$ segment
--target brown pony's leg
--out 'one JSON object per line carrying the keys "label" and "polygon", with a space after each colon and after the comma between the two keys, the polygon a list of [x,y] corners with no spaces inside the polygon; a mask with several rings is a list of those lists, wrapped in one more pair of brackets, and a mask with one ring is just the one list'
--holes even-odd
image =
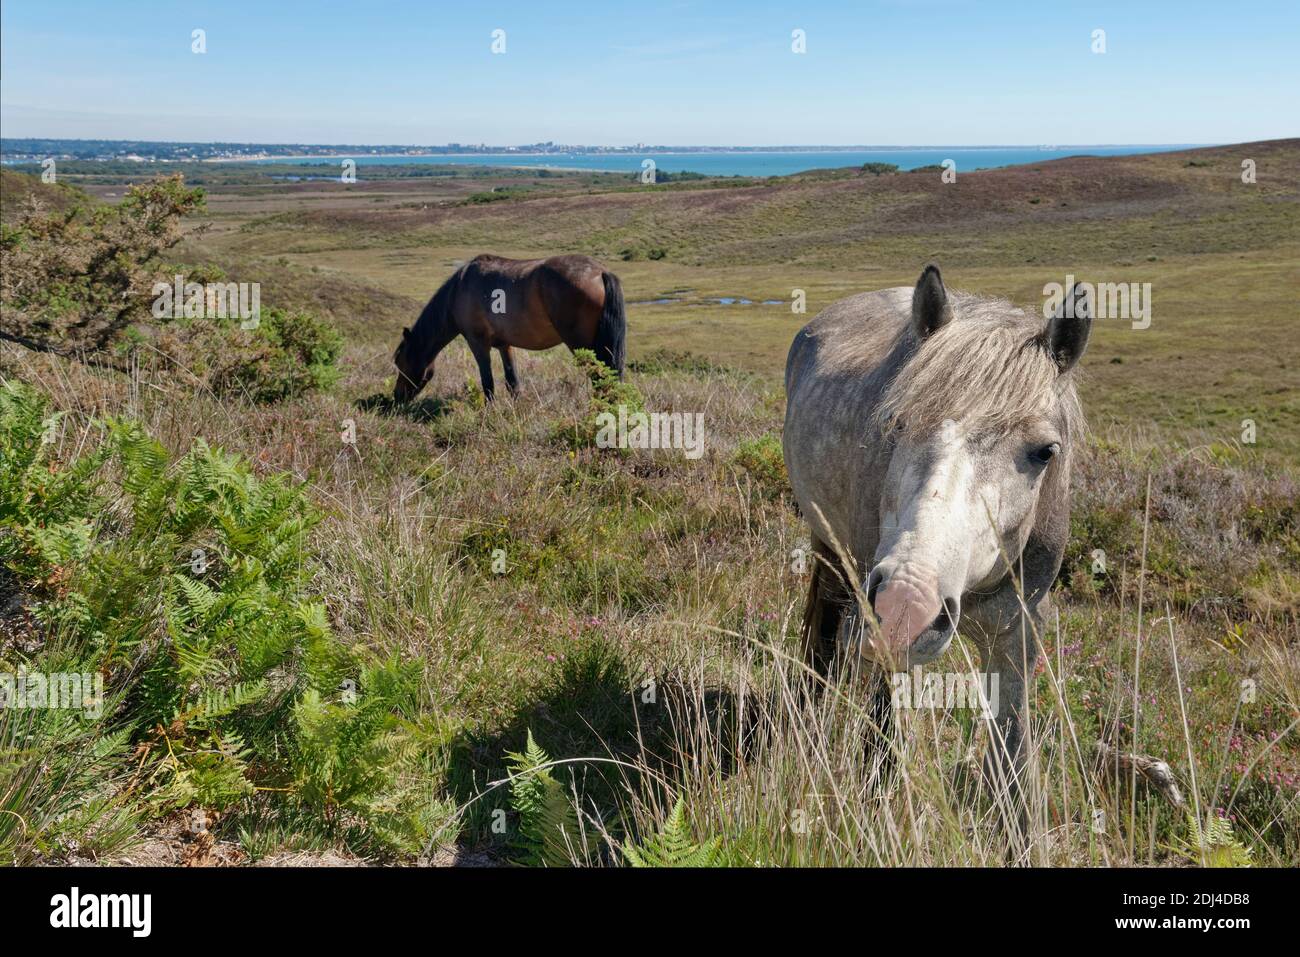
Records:
{"label": "brown pony's leg", "polygon": [[471,351],[477,363],[484,396],[486,401],[492,401],[494,394],[494,383],[491,365],[491,350],[487,343],[481,340],[468,340]]}
{"label": "brown pony's leg", "polygon": [[497,347],[501,357],[506,382],[508,389],[512,396],[518,394],[518,381],[513,363],[511,347],[508,345]]}

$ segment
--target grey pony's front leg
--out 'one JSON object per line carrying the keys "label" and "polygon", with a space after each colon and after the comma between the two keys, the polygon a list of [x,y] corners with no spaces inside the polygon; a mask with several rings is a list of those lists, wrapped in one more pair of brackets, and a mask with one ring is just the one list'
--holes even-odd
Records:
{"label": "grey pony's front leg", "polygon": [[[986,674],[999,676],[998,714],[994,717],[990,746],[985,762],[986,777],[1001,807],[1012,812],[1002,815],[1013,836],[1013,851],[1023,851],[1028,833],[1029,810],[1025,795],[1026,766],[1030,747],[1028,693],[1039,657],[1044,619],[1050,603],[1049,592],[1059,570],[1068,531],[1068,509],[1048,510],[1031,533],[1015,567],[993,595],[975,597],[961,617],[972,625]],[[1066,480],[1058,473],[1042,491],[1051,501],[1065,496]]]}
{"label": "grey pony's front leg", "polygon": [[1038,658],[1041,621],[1037,613],[1017,619],[1008,629],[994,636],[981,653],[984,671],[998,678],[998,712],[993,721],[993,735],[986,761],[989,778],[998,792],[1005,792],[1019,804],[1027,756],[1028,684],[1032,679]]}
{"label": "grey pony's front leg", "polygon": [[1009,813],[1003,815],[1009,828],[1021,839],[1027,834],[1029,816],[1024,787],[1028,754],[1031,746],[1028,730],[1028,687],[1033,678],[1039,655],[1042,619],[1047,606],[1046,589],[1030,595],[1031,605],[1023,605],[1014,587],[1007,585],[981,603],[973,616],[983,669],[991,682],[996,675],[997,685],[996,713],[993,717],[989,748],[984,761],[985,777],[999,806]]}

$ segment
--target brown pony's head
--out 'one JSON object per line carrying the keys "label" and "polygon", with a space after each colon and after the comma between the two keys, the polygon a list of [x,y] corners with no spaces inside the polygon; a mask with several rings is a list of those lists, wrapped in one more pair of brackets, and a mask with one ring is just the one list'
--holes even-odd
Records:
{"label": "brown pony's head", "polygon": [[453,304],[461,271],[457,271],[436,291],[412,327],[403,329],[401,340],[394,353],[393,360],[397,370],[397,377],[394,389],[394,401],[407,402],[414,398],[432,378],[435,357],[459,332],[453,319]]}
{"label": "brown pony's head", "polygon": [[418,345],[409,328],[403,328],[401,340],[394,353],[393,360],[397,373],[393,396],[395,401],[404,403],[414,398],[423,388],[432,377],[434,364],[432,355],[428,355]]}

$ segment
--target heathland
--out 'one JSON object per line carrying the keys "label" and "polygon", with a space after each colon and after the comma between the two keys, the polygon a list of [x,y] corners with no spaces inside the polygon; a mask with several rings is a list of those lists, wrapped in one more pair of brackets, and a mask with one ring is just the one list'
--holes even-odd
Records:
{"label": "heathland", "polygon": [[[167,262],[260,284],[263,306],[310,313],[341,331],[336,376],[272,402],[210,388],[152,364],[110,365],[0,345],[0,371],[62,413],[43,467],[57,475],[101,437],[106,416],[133,423],[182,472],[196,437],[239,457],[250,480],[296,485],[319,521],[301,530],[301,574],[283,580],[354,664],[363,703],[372,686],[399,687],[372,718],[403,745],[364,749],[352,764],[382,766],[387,789],[328,770],[330,728],[354,728],[329,699],[293,698],[294,760],[273,774],[278,729],[240,729],[251,755],[235,769],[251,783],[217,787],[192,766],[139,773],[168,748],[166,729],[129,720],[142,694],[130,653],[103,667],[114,705],[94,733],[42,739],[12,717],[0,742],[38,768],[0,779],[0,850],[18,860],[510,860],[625,862],[674,842],[730,864],[998,864],[1007,852],[996,812],[973,784],[985,731],[958,709],[905,714],[898,775],[878,783],[860,745],[865,712],[852,686],[812,704],[801,693],[796,634],[806,584],[805,531],[789,499],[780,458],[784,354],[795,331],[824,305],[858,291],[912,283],[926,261],[940,263],[947,284],[1042,309],[1045,285],[1075,279],[1148,289],[1149,318],[1098,320],[1080,388],[1092,431],[1075,481],[1073,531],[1035,691],[1029,860],[1052,864],[1300,863],[1300,687],[1299,362],[1294,329],[1300,268],[1300,140],[1148,155],[1067,159],[983,172],[833,170],[769,179],[673,177],[651,186],[625,175],[431,167],[361,168],[359,182],[287,181],[288,168],[194,164],[184,170],[208,195]],[[419,402],[393,408],[391,351],[426,299],[457,264],[482,251],[523,258],[579,251],[599,258],[622,278],[629,309],[629,378],[647,409],[704,413],[706,454],[695,461],[669,451],[617,454],[564,439],[591,416],[595,383],[566,352],[516,354],[522,394],[484,407],[467,349],[454,343]],[[57,568],[29,590],[10,571],[0,644],[8,670],[46,666],[52,641],[78,658],[77,616],[40,616],[92,571]],[[132,534],[129,450],[107,476],[94,534],[121,551]],[[1168,762],[1187,807],[1097,760],[1110,749]],[[96,780],[43,778],[40,765],[62,740],[110,754]],[[137,175],[70,162],[59,180],[113,205]],[[15,223],[30,196],[58,208],[66,195],[5,170],[4,222]],[[226,705],[288,722],[258,694],[239,700],[238,669],[213,666]],[[132,621],[130,650],[196,626],[162,617]],[[199,808],[212,823],[200,841],[179,819]],[[274,691],[296,650],[256,677]],[[502,781],[541,760],[528,734],[556,765]],[[177,532],[177,556],[195,544]]]}

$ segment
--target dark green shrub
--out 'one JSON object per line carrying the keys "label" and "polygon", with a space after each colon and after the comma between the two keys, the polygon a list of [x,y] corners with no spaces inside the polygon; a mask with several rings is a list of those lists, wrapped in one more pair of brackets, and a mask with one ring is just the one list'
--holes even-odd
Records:
{"label": "dark green shrub", "polygon": [[773,434],[767,434],[756,439],[740,442],[733,460],[735,464],[746,471],[769,496],[776,497],[785,493],[790,488],[784,460],[782,443],[780,437]]}
{"label": "dark green shrub", "polygon": [[181,239],[181,218],[204,208],[204,191],[185,187],[180,174],[128,187],[126,196],[119,205],[74,205],[66,211],[50,213],[35,209],[0,232],[0,316],[5,337],[36,349],[59,352],[99,352],[109,349],[132,323],[148,317],[153,283],[170,277],[163,273],[157,256]]}
{"label": "dark green shrub", "polygon": [[330,387],[341,375],[336,363],[343,349],[343,338],[333,326],[307,313],[268,307],[261,310],[257,328],[244,329],[238,320],[188,320],[171,324],[149,352],[165,358],[159,369],[163,374],[198,378],[200,384],[219,396],[240,395],[258,403],[279,401]]}
{"label": "dark green shrub", "polygon": [[619,379],[617,373],[598,359],[592,350],[580,349],[574,351],[574,358],[580,370],[587,376],[591,389],[589,415],[580,423],[562,423],[553,430],[553,439],[574,449],[592,447],[600,430],[599,417],[605,415],[619,416],[621,406],[625,414],[644,411],[644,400],[637,388],[628,381]]}

